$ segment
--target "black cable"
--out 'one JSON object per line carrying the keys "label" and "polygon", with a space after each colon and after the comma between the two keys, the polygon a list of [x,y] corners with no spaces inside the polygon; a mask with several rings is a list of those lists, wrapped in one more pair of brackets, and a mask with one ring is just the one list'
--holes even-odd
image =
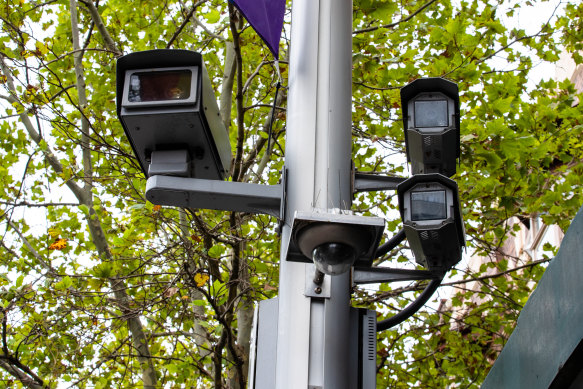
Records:
{"label": "black cable", "polygon": [[390,239],[382,245],[378,247],[377,252],[376,250],[375,258],[378,258],[386,254],[392,250],[404,240],[406,236],[405,234],[405,230],[401,229]]}
{"label": "black cable", "polygon": [[377,332],[383,331],[393,327],[403,322],[417,312],[430,298],[442,282],[442,278],[431,280],[420,295],[411,303],[401,311],[395,315],[387,319],[377,322]]}

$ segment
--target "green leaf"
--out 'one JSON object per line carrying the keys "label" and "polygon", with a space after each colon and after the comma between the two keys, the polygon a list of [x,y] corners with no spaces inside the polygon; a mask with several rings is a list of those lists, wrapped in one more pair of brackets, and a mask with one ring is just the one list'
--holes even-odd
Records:
{"label": "green leaf", "polygon": [[208,23],[217,23],[220,19],[220,15],[219,11],[215,9],[211,9],[210,11],[205,13],[204,16]]}

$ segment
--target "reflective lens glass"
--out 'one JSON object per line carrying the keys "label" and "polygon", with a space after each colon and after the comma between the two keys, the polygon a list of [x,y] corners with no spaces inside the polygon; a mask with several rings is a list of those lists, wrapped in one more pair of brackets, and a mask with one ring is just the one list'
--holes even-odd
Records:
{"label": "reflective lens glass", "polygon": [[414,221],[437,220],[447,218],[446,202],[446,195],[444,190],[434,191],[411,192],[411,219]]}
{"label": "reflective lens glass", "polygon": [[349,270],[357,258],[357,254],[354,248],[349,245],[342,243],[325,243],[315,248],[312,254],[312,258],[317,269],[326,274],[335,275],[341,274]]}
{"label": "reflective lens glass", "polygon": [[416,128],[441,127],[448,127],[448,109],[446,100],[422,100],[420,101],[415,101],[414,115],[415,125]]}
{"label": "reflective lens glass", "polygon": [[128,102],[142,102],[189,99],[190,95],[192,74],[191,70],[174,70],[154,72],[133,73],[130,77],[130,83],[128,94]]}

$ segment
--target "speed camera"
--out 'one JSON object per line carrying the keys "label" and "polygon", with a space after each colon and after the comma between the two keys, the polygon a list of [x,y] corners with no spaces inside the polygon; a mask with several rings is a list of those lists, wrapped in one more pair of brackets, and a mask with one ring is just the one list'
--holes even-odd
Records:
{"label": "speed camera", "polygon": [[203,62],[201,54],[186,50],[152,50],[128,54],[117,60],[117,113],[135,154],[146,177],[157,175],[168,175],[220,180],[225,178],[230,168],[231,160],[231,148],[227,130],[222,122],[211,82]]}

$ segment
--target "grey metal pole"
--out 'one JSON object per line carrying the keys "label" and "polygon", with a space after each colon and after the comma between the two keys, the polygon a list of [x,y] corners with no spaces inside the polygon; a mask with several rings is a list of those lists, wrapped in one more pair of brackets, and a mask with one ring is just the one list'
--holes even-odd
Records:
{"label": "grey metal pole", "polygon": [[285,261],[285,257],[294,213],[298,211],[308,211],[314,208],[327,209],[337,208],[349,209],[351,204],[350,181],[351,147],[351,60],[352,0],[294,0],[292,6],[292,21],[286,144],[286,167],[288,171],[286,217],[282,233],[282,254],[280,266],[280,278],[276,374],[276,389],[316,388],[329,389],[348,389],[354,386],[351,376],[349,362],[350,329],[349,324],[350,294],[349,296],[349,274],[331,277],[331,298],[313,299],[304,295],[306,280],[306,264]]}

